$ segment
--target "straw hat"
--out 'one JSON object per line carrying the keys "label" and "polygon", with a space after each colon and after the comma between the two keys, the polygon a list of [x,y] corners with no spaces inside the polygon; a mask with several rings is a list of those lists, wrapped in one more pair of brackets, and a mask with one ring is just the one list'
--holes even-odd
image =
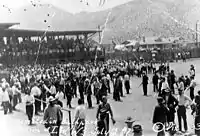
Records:
{"label": "straw hat", "polygon": [[48,99],[49,102],[51,102],[55,101],[55,98],[52,96],[51,95]]}
{"label": "straw hat", "polygon": [[3,77],[2,82],[6,82],[6,79],[4,78]]}
{"label": "straw hat", "polygon": [[135,121],[131,118],[133,117],[127,117],[127,120],[126,118],[125,123],[133,123]]}
{"label": "straw hat", "polygon": [[164,101],[163,97],[159,96],[158,98],[157,96],[157,102],[160,104],[164,102]]}
{"label": "straw hat", "polygon": [[166,93],[170,93],[170,89],[168,88],[163,91]]}

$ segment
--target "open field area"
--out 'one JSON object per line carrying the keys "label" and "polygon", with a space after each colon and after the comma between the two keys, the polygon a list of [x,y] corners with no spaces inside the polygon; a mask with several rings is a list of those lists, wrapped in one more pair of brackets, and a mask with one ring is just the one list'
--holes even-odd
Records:
{"label": "open field area", "polygon": [[[111,105],[114,113],[114,117],[116,120],[116,124],[113,126],[111,123],[111,128],[118,128],[117,132],[110,135],[118,136],[121,130],[125,125],[124,121],[127,116],[131,116],[136,120],[135,124],[141,124],[143,128],[143,132],[144,136],[154,136],[157,134],[152,131],[152,118],[153,110],[156,104],[156,99],[152,90],[152,84],[149,84],[148,91],[148,97],[144,97],[142,92],[142,88],[137,86],[141,83],[141,79],[134,76],[131,80],[131,94],[126,96],[122,98],[123,102],[115,102],[112,98],[112,94],[109,95],[109,102]],[[3,111],[0,111],[0,122],[1,134],[4,136],[47,136],[49,133],[44,131],[44,126],[40,124],[36,124],[35,126],[28,126],[24,121],[27,120],[27,116],[25,114],[25,105],[22,103],[16,107],[21,111],[15,111],[13,114],[3,115]],[[197,81],[200,80],[200,59],[194,59],[196,60],[191,60],[185,63],[181,62],[177,63],[171,63],[170,66],[175,72],[177,76],[183,74],[188,74],[189,67],[192,63],[196,69],[196,77]],[[94,131],[95,125],[91,123],[95,121],[97,107],[95,99],[93,98],[94,109],[87,109],[87,118],[88,122],[86,126],[86,132],[85,136],[90,136]],[[193,118],[190,114],[190,110],[188,110],[188,119],[189,131],[193,131],[192,127],[194,122]],[[66,124],[62,126],[62,132],[67,136],[69,136],[69,128]],[[64,111],[64,122],[68,122],[68,113]],[[77,105],[77,99],[73,99],[72,104],[73,108]],[[74,111],[72,108],[72,121],[74,117]],[[200,90],[200,86],[196,86],[195,93],[196,93],[199,87]],[[41,119],[42,119],[42,116],[38,116],[34,118]],[[64,100],[64,104],[66,107],[66,100]],[[152,76],[153,75],[149,75],[150,81]],[[124,93],[125,95],[125,90]],[[40,121],[35,121],[38,122]]]}

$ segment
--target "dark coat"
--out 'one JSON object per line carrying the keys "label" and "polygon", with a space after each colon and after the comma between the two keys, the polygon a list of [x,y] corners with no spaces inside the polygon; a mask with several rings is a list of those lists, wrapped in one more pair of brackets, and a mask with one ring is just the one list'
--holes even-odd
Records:
{"label": "dark coat", "polygon": [[175,109],[178,105],[178,101],[173,95],[169,95],[169,98],[167,102],[164,94],[163,100],[164,98],[165,103],[169,109],[170,111],[170,112],[174,113],[175,111]]}
{"label": "dark coat", "polygon": [[164,105],[160,104],[162,105],[157,105],[154,110],[153,117],[153,124],[158,123],[158,122],[163,123],[167,122],[167,118],[168,110],[167,109]]}

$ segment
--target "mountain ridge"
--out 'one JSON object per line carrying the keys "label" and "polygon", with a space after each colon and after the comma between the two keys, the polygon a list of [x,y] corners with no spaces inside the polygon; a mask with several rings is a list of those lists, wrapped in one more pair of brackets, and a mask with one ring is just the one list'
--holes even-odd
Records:
{"label": "mountain ridge", "polygon": [[[109,12],[111,12],[110,16],[108,20],[106,30],[105,28],[104,34],[103,43],[111,43],[112,40],[122,42],[129,39],[137,39],[143,36],[159,36],[161,35],[166,37],[175,36],[181,36],[185,38],[192,39],[194,36],[195,32],[190,29],[195,29],[196,22],[200,16],[200,10],[196,7],[200,6],[200,2],[196,0],[191,1],[187,0],[136,0],[114,7],[114,8],[96,12],[84,12],[73,14],[65,11],[61,9],[53,6],[49,9],[48,4],[42,7],[33,7],[28,6],[18,9],[16,12],[9,16],[8,22],[13,18],[14,22],[18,21],[21,23],[20,27],[26,29],[39,29],[46,30],[50,25],[50,30],[56,31],[67,30],[78,30],[97,29],[98,25],[104,28],[105,21],[107,17]],[[24,9],[28,9],[25,12]]]}

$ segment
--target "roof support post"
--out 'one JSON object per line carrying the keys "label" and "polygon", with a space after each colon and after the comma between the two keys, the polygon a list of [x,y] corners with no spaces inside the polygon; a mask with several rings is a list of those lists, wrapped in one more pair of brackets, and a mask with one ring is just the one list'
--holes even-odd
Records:
{"label": "roof support post", "polygon": [[88,35],[89,34],[84,34],[84,46],[87,45]]}
{"label": "roof support post", "polygon": [[10,44],[10,37],[6,37],[7,43],[8,44]]}
{"label": "roof support post", "polygon": [[76,35],[77,39],[78,41],[79,39],[79,35]]}

